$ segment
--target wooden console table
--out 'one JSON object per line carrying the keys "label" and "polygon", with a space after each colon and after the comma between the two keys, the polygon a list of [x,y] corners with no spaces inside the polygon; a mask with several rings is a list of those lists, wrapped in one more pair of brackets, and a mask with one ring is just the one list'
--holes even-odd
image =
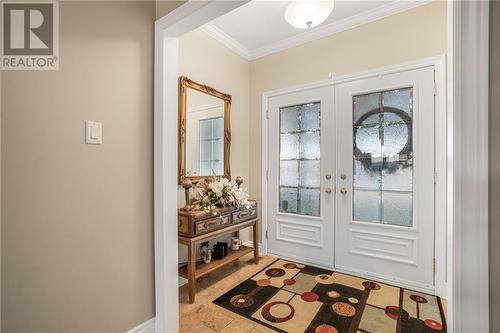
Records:
{"label": "wooden console table", "polygon": [[[241,257],[253,251],[255,264],[259,263],[258,250],[258,245],[259,241],[258,232],[258,219],[257,218],[236,224],[233,224],[221,229],[194,237],[178,236],[178,243],[188,246],[188,265],[179,270],[179,275],[188,280],[189,294],[189,302],[194,304],[196,288],[196,280],[201,277],[231,262],[235,261]],[[230,233],[238,232],[249,227],[253,227],[253,248],[241,245],[240,249],[236,251],[230,250],[227,256],[220,260],[213,259],[209,264],[201,263],[197,264],[196,251],[196,245]]]}

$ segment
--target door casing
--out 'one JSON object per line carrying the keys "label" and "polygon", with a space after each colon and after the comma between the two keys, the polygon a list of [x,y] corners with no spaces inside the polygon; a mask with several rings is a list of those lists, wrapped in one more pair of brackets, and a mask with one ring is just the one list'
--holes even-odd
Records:
{"label": "door casing", "polygon": [[[268,226],[268,172],[269,168],[268,153],[269,128],[268,123],[269,114],[268,107],[268,99],[272,97],[320,87],[333,86],[342,83],[412,70],[426,67],[433,66],[435,71],[435,126],[436,130],[435,143],[435,171],[436,175],[435,200],[435,251],[434,255],[435,261],[434,279],[435,283],[435,294],[442,297],[448,297],[447,264],[448,259],[447,254],[448,235],[447,220],[447,130],[446,93],[445,54],[433,57],[427,58],[416,61],[393,65],[368,71],[320,81],[267,92],[262,95],[262,175],[261,212],[262,222],[260,252],[265,256],[268,252],[267,242]],[[343,270],[335,269],[340,272]]]}

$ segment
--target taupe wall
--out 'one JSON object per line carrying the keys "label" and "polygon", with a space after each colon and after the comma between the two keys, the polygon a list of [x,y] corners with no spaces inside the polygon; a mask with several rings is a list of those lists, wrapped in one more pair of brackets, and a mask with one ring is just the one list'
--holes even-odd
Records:
{"label": "taupe wall", "polygon": [[437,55],[446,54],[447,42],[447,3],[442,1],[435,2],[340,33],[252,61],[250,67],[251,84],[250,88],[251,94],[250,143],[250,187],[252,196],[261,199],[261,103],[262,93],[272,90],[327,79],[330,72],[340,76]]}
{"label": "taupe wall", "polygon": [[156,18],[158,19],[164,16],[178,7],[188,1],[165,0],[157,0],[156,3]]}
{"label": "taupe wall", "polygon": [[490,298],[491,302],[490,313],[490,332],[500,332],[500,289],[499,280],[500,282],[500,206],[497,204],[500,203],[500,57],[500,2],[492,1],[490,7],[490,111],[490,122],[489,131],[490,139],[489,154],[490,190],[489,205],[490,209],[489,213],[490,225]]}
{"label": "taupe wall", "polygon": [[[51,72],[3,72],[1,80],[2,110],[1,138],[2,214],[2,332],[124,332],[154,316],[153,186],[153,25],[155,18],[155,2],[136,2],[60,2],[60,70]],[[84,120],[102,121],[103,125],[103,146],[84,145]]]}

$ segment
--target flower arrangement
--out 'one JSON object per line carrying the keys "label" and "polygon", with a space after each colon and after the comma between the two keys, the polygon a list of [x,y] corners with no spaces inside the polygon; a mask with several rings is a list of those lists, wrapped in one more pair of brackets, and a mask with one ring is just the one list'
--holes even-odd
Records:
{"label": "flower arrangement", "polygon": [[200,181],[196,186],[196,194],[199,200],[198,207],[208,212],[214,210],[215,208],[248,206],[249,204],[248,198],[249,198],[248,192],[246,188],[241,188],[240,186],[232,185],[230,181],[226,178],[220,177],[212,177]]}

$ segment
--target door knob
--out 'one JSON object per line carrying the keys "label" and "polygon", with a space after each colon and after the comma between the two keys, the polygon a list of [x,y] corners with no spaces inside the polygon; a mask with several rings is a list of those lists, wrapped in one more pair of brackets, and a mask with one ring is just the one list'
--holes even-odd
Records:
{"label": "door knob", "polygon": [[347,193],[347,189],[343,187],[343,188],[340,189],[340,192],[345,195]]}
{"label": "door knob", "polygon": [[328,194],[331,194],[332,193],[332,189],[330,187],[326,187],[328,188],[325,188],[325,192]]}

